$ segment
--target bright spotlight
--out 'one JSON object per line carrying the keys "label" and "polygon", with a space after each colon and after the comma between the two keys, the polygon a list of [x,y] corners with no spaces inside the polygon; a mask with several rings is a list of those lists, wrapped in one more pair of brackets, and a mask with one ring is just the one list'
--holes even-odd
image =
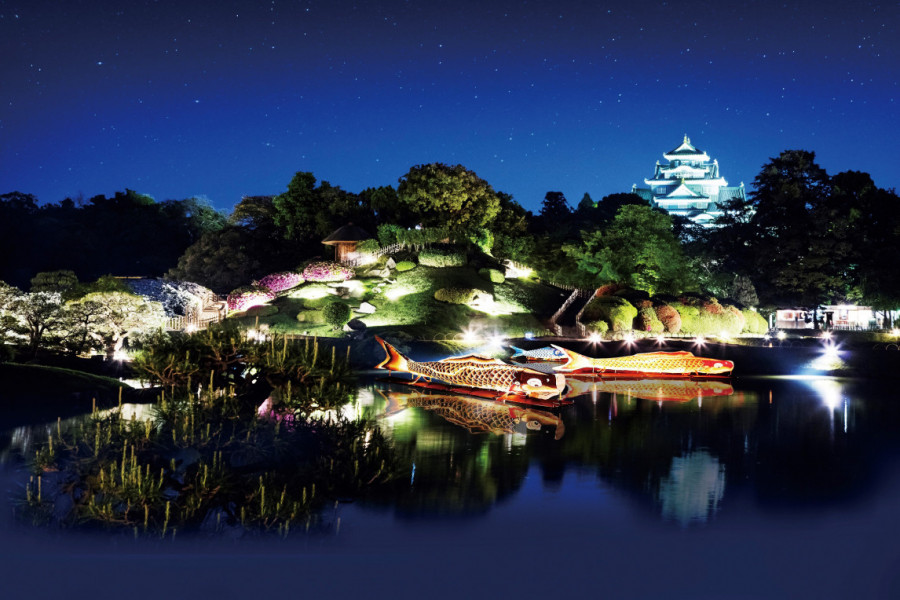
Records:
{"label": "bright spotlight", "polygon": [[782,340],[786,339],[787,336],[785,332],[783,331],[779,331],[776,336],[778,340]]}
{"label": "bright spotlight", "polygon": [[588,341],[592,344],[596,344],[601,342],[603,338],[602,337],[598,332],[591,332],[588,338]]}
{"label": "bright spotlight", "polygon": [[635,339],[634,335],[630,333],[626,333],[623,339],[623,340],[626,344],[630,344],[634,343]]}
{"label": "bright spotlight", "polygon": [[479,339],[478,333],[471,326],[462,332],[462,341],[467,344],[472,344],[476,343]]}
{"label": "bright spotlight", "polygon": [[666,340],[665,335],[661,334],[656,337],[657,344],[661,345],[665,344]]}
{"label": "bright spotlight", "polygon": [[697,336],[694,340],[694,344],[698,346],[701,346],[705,344],[705,339],[701,336]]}
{"label": "bright spotlight", "polygon": [[504,345],[505,341],[504,337],[497,333],[495,333],[490,336],[489,340],[489,344],[493,347],[501,347]]}
{"label": "bright spotlight", "polygon": [[824,331],[821,336],[821,338],[826,340],[830,340],[832,336],[832,333],[829,331]]}

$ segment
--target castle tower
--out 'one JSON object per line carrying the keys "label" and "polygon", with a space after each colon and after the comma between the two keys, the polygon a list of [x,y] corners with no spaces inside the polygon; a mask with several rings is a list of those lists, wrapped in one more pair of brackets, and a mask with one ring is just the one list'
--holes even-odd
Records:
{"label": "castle tower", "polygon": [[638,187],[634,185],[632,191],[644,198],[654,205],[672,214],[686,217],[704,226],[713,226],[713,220],[723,213],[719,206],[732,198],[745,198],[744,185],[728,187],[726,180],[720,176],[717,160],[710,161],[708,154],[692,145],[686,134],[682,144],[663,155],[668,164],[661,164],[657,161],[653,177],[643,181],[649,187]]}

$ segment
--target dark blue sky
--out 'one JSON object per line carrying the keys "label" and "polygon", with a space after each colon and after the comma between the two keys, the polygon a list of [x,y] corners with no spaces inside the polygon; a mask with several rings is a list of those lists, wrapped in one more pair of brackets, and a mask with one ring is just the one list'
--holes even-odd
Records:
{"label": "dark blue sky", "polygon": [[337,1],[197,2],[188,0],[149,2],[0,0],[0,193],[19,189],[47,202],[132,188],[161,200],[205,194],[217,207],[231,209],[242,195],[281,193],[295,171],[304,170],[351,191],[396,182],[412,165],[436,161],[463,164],[530,209],[537,208],[547,190],[562,190],[574,205],[586,191],[595,198],[625,190],[652,174],[653,163],[687,135],[718,161],[729,184],[750,183],[762,164],[785,148],[813,150],[827,171],[866,170],[881,187],[899,187],[896,138],[900,128],[900,9],[897,2],[494,2],[490,1],[352,2]]}

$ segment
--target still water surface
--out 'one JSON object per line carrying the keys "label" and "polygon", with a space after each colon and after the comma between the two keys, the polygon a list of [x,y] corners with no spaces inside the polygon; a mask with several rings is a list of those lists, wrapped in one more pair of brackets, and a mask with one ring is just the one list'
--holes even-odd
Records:
{"label": "still water surface", "polygon": [[[390,590],[393,596],[557,595],[572,592],[643,598],[900,597],[900,404],[890,383],[819,378],[742,378],[726,384],[664,381],[574,382],[573,404],[557,409],[503,406],[463,396],[415,393],[411,388],[365,378],[356,404],[344,410],[352,418],[376,418],[409,470],[387,493],[355,503],[338,503],[325,515],[326,533],[286,540],[183,539],[172,542],[134,542],[120,537],[31,529],[10,517],[23,473],[17,454],[45,434],[41,420],[0,433],[5,508],[0,526],[0,573],[6,585],[38,597],[52,596],[62,580],[75,587],[103,583],[100,595],[128,585],[130,597],[158,597],[166,588],[231,597],[290,589],[344,594]],[[134,581],[152,581],[164,587],[133,586]]]}

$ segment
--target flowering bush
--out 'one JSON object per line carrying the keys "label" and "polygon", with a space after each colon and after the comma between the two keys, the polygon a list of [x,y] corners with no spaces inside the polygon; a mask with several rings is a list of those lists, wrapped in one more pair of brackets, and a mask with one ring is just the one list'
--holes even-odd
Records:
{"label": "flowering bush", "polygon": [[276,295],[271,290],[257,287],[240,287],[229,293],[227,299],[228,307],[229,311],[243,311],[251,307],[264,304],[274,299]]}
{"label": "flowering bush", "polygon": [[289,271],[287,272],[280,272],[267,275],[255,283],[256,286],[268,289],[276,293],[291,289],[305,282],[304,277],[298,273]]}
{"label": "flowering bush", "polygon": [[303,279],[307,281],[327,282],[338,281],[345,281],[351,279],[354,274],[353,270],[338,263],[329,261],[322,261],[318,262],[312,262],[305,267],[302,273]]}

